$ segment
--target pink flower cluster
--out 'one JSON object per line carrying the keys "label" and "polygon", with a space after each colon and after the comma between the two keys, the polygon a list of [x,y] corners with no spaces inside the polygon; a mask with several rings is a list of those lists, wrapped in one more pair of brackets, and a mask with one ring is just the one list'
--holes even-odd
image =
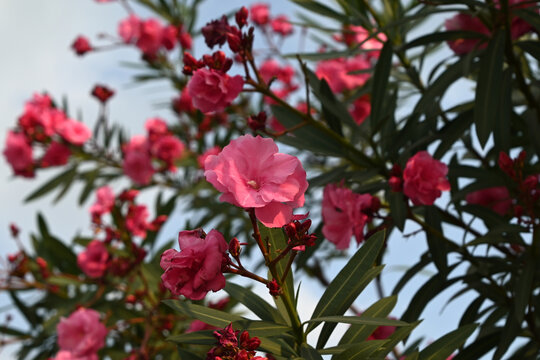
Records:
{"label": "pink flower cluster", "polygon": [[358,194],[347,188],[333,184],[326,186],[323,193],[322,208],[322,213],[323,225],[322,232],[326,239],[335,244],[336,248],[340,250],[347,249],[350,245],[351,237],[354,235],[358,244],[364,240],[364,231],[365,225],[371,221],[373,214],[379,210],[380,202],[378,198],[368,194]]}
{"label": "pink flower cluster", "polygon": [[200,300],[204,298],[209,291],[219,291],[225,287],[225,278],[222,272],[222,266],[228,262],[228,258],[226,254],[228,246],[222,234],[216,230],[211,230],[207,235],[200,229],[189,231],[183,231],[179,233],[178,239],[180,251],[172,249],[167,250],[162,254],[160,265],[164,272],[161,277],[164,285],[175,296],[182,295],[193,300]]}
{"label": "pink flower cluster", "polygon": [[[17,128],[8,132],[5,147],[3,154],[17,176],[33,177],[35,168],[42,167],[58,166],[66,164],[71,154],[70,146],[82,146],[91,136],[91,132],[86,125],[70,118],[61,110],[54,107],[51,98],[47,95],[36,94],[25,105],[23,114],[19,117]],[[33,145],[43,148],[43,156],[34,159]]]}
{"label": "pink flower cluster", "polygon": [[[259,68],[259,72],[264,81],[269,85],[272,80],[272,84],[278,82],[281,86],[277,89],[273,89],[273,91],[280,99],[286,99],[290,94],[298,89],[298,85],[293,82],[295,72],[293,67],[289,65],[283,66],[273,59],[268,59],[261,64]],[[265,102],[272,104],[273,100],[265,96]]]}
{"label": "pink flower cluster", "polygon": [[254,208],[258,220],[268,227],[280,227],[290,222],[293,216],[293,209],[304,205],[304,194],[308,186],[306,178],[306,173],[300,162],[296,157],[278,152],[278,148],[272,139],[268,139],[257,136],[245,135],[231,141],[218,155],[212,155],[207,158],[205,164],[205,175],[207,180],[219,191],[223,193],[219,200],[247,209]]}
{"label": "pink flower cluster", "polygon": [[442,192],[450,190],[450,184],[446,178],[448,170],[447,166],[443,163],[435,159],[426,151],[420,151],[408,160],[403,175],[403,191],[406,196],[410,198],[415,205],[433,205],[434,200],[441,196]]}
{"label": "pink flower cluster", "polygon": [[[132,137],[129,143],[125,144],[123,148],[124,155],[123,166],[124,173],[136,183],[140,185],[146,185],[150,183],[153,175],[156,171],[176,171],[175,162],[181,158],[184,153],[185,147],[184,143],[170,132],[165,121],[158,118],[148,119],[145,125],[147,132],[147,137],[140,135]],[[157,169],[153,164],[157,163]]]}
{"label": "pink flower cluster", "polygon": [[187,86],[188,93],[192,100],[193,106],[204,113],[213,113],[222,111],[241,93],[244,83],[242,77],[238,75],[232,77],[227,74],[232,65],[232,60],[226,57],[223,52],[218,51],[211,55],[205,55],[201,60],[197,60],[187,53],[184,54],[184,73],[192,76]]}
{"label": "pink flower cluster", "polygon": [[97,351],[101,349],[105,344],[105,339],[108,331],[104,324],[100,322],[100,316],[98,312],[92,309],[80,308],[66,318],[62,318],[57,326],[58,342],[60,350],[54,359],[57,360],[98,360]]}
{"label": "pink flower cluster", "polygon": [[172,50],[176,45],[177,41],[180,41],[181,46],[186,49],[190,49],[192,41],[189,33],[185,32],[182,27],[179,28],[172,25],[163,26],[157,19],[150,18],[146,20],[142,20],[135,15],[131,15],[119,23],[118,30],[118,34],[126,44],[134,44],[142,51],[144,55],[152,57],[156,55],[160,49]]}
{"label": "pink flower cluster", "polygon": [[369,31],[365,28],[361,26],[347,25],[343,28],[342,34],[333,36],[335,40],[345,43],[349,47],[354,47],[358,46],[362,49],[366,51],[365,55],[370,58],[378,58],[381,50],[387,38],[384,33],[370,35]]}
{"label": "pink flower cluster", "polygon": [[289,20],[287,16],[282,14],[272,18],[270,15],[270,8],[269,4],[265,3],[254,3],[250,8],[250,13],[251,21],[264,29],[269,25],[273,32],[281,36],[287,36],[292,34],[294,30],[292,25]]}
{"label": "pink flower cluster", "polygon": [[[450,31],[457,30],[475,32],[490,37],[492,32],[479,18],[465,13],[460,13],[445,21],[445,28]],[[448,41],[449,47],[458,55],[464,55],[476,49],[483,49],[487,46],[487,42],[477,38],[460,39]],[[529,32],[533,29],[531,25],[524,20],[516,16],[512,16],[510,30],[512,39],[517,39]],[[517,8],[525,8],[534,6],[534,4],[525,0],[508,0],[510,10]],[[497,9],[501,9],[499,1],[494,1]]]}
{"label": "pink flower cluster", "polygon": [[333,59],[320,61],[317,65],[315,72],[320,79],[325,79],[333,92],[338,93],[351,90],[364,85],[371,75],[367,72],[353,73],[355,72],[364,70],[366,71],[370,69],[372,65],[368,57],[361,54],[355,57],[345,59],[343,58]]}

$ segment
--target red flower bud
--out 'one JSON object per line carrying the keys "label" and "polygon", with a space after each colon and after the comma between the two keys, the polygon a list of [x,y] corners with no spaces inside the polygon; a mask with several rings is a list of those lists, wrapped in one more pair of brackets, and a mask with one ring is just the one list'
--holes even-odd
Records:
{"label": "red flower bud", "polygon": [[236,12],[235,17],[236,22],[239,28],[241,28],[245,25],[247,25],[247,20],[249,13],[247,8],[246,7],[242,7],[239,11]]}
{"label": "red flower bud", "polygon": [[229,252],[232,257],[236,258],[239,256],[241,249],[240,244],[237,238],[235,236],[229,243]]}
{"label": "red flower bud", "polygon": [[20,229],[15,225],[17,224],[12,223],[9,225],[10,229],[11,235],[13,238],[17,238],[20,231]]}
{"label": "red flower bud", "polygon": [[110,98],[114,95],[115,92],[107,87],[103,85],[95,85],[91,93],[94,97],[98,99],[101,103],[105,104],[108,100]]}
{"label": "red flower bud", "polygon": [[275,297],[279,296],[281,293],[281,288],[275,279],[274,279],[266,285],[269,290],[270,294],[271,295]]}
{"label": "red flower bud", "polygon": [[402,179],[396,176],[391,176],[388,182],[390,187],[393,192],[402,192],[403,188],[402,183],[403,185],[403,183]]}
{"label": "red flower bud", "polygon": [[82,36],[78,36],[72,44],[71,46],[74,51],[75,51],[77,55],[81,56],[88,52],[92,51],[93,49],[89,41],[86,37]]}

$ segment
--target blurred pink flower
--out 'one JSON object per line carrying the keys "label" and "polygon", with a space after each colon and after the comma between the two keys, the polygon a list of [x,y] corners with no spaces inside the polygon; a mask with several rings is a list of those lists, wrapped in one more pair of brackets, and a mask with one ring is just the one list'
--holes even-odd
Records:
{"label": "blurred pink flower", "polygon": [[58,342],[60,349],[71,352],[74,357],[92,356],[94,354],[105,345],[105,338],[107,334],[107,328],[100,321],[100,316],[98,312],[92,309],[80,308],[66,318],[62,318],[57,326]]}
{"label": "blurred pink flower", "polygon": [[435,199],[441,196],[441,192],[450,190],[450,184],[446,178],[448,170],[447,166],[443,163],[431,157],[429,153],[425,151],[420,151],[408,160],[403,175],[403,193],[410,198],[415,205],[433,205]]}
{"label": "blurred pink flower", "polygon": [[233,77],[213,69],[202,68],[195,71],[187,86],[188,92],[192,99],[193,106],[204,113],[220,112],[230,105],[233,100],[239,95],[242,90],[244,82],[241,76],[237,75]]}
{"label": "blurred pink flower", "polygon": [[364,56],[357,56],[357,57],[345,59],[341,58],[320,61],[317,66],[315,73],[321,79],[325,79],[328,83],[333,92],[337,93],[363,86],[370,76],[370,73],[350,73],[353,72],[363,70],[368,70],[371,68],[371,64]]}
{"label": "blurred pink flower", "polygon": [[11,131],[9,131],[6,138],[5,148],[3,152],[5,159],[11,166],[15,175],[18,175],[26,177],[32,177],[34,176],[32,155],[33,151],[31,146],[27,138],[24,134]]}
{"label": "blurred pink flower", "polygon": [[475,204],[487,207],[498,213],[500,216],[504,215],[511,209],[512,205],[512,199],[510,198],[510,194],[507,188],[503,186],[498,187],[492,187],[476,191],[469,193],[466,197],[466,201],[470,204]]}
{"label": "blurred pink flower", "polygon": [[57,131],[58,133],[63,139],[71,144],[80,146],[84,144],[92,135],[90,129],[84,124],[78,121],[70,119],[67,119],[58,126]]}
{"label": "blurred pink flower", "polygon": [[87,246],[83,252],[79,253],[77,259],[77,263],[79,267],[88,277],[93,278],[98,278],[102,277],[105,273],[107,269],[107,265],[109,258],[109,254],[107,249],[105,245],[101,241],[97,240],[92,240]]}
{"label": "blurred pink flower", "polygon": [[251,19],[256,25],[264,25],[268,23],[270,19],[269,14],[269,5],[265,3],[255,3],[250,7]]}

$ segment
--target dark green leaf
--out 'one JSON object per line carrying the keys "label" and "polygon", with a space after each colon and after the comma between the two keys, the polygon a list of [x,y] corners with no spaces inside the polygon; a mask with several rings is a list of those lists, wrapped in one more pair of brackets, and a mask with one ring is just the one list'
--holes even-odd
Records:
{"label": "dark green leaf", "polygon": [[467,31],[458,31],[454,31],[438,32],[429,34],[418,37],[402,46],[400,50],[407,50],[419,46],[423,46],[432,43],[439,43],[447,41],[462,39],[477,39],[484,40],[488,38],[479,32]]}
{"label": "dark green leaf", "polygon": [[213,334],[215,332],[212,330],[204,330],[202,331],[193,332],[189,333],[185,333],[180,335],[169,336],[166,340],[179,344],[192,344],[211,345],[216,343],[216,339]]}
{"label": "dark green leaf", "polygon": [[470,324],[461,327],[445,335],[426,347],[420,354],[419,360],[436,360],[445,359],[451,355],[456,349],[463,345],[468,338],[478,326],[475,324]]}
{"label": "dark green leaf", "polygon": [[390,214],[394,223],[399,230],[403,231],[406,219],[407,219],[407,200],[401,192],[396,192],[388,191],[387,194],[388,200],[390,207]]}
{"label": "dark green leaf", "polygon": [[331,8],[323,4],[313,0],[291,0],[296,4],[308,10],[317,14],[337,20],[342,23],[349,23],[348,17],[343,14],[337,12]]}
{"label": "dark green leaf", "polygon": [[303,343],[300,348],[302,359],[311,360],[323,360],[322,356],[320,355],[318,351],[309,345],[304,343]]}
{"label": "dark green leaf", "polygon": [[179,300],[164,300],[163,303],[164,303],[173,309],[191,318],[196,319],[217,327],[223,328],[233,322],[245,320],[240,316],[228,313],[220,310],[214,309],[204,306],[181,301]]}
{"label": "dark green leaf", "polygon": [[386,113],[384,110],[384,105],[386,102],[388,90],[387,90],[392,64],[393,50],[391,41],[387,41],[384,45],[376,65],[373,77],[371,99],[371,107],[370,120],[372,129],[379,128]]}
{"label": "dark green leaf", "polygon": [[331,359],[336,360],[360,360],[369,359],[371,354],[383,347],[387,340],[372,340],[366,341],[356,344],[352,346],[348,349],[337,355],[336,355]]}
{"label": "dark green leaf", "polygon": [[270,321],[274,321],[281,324],[286,324],[285,320],[281,317],[280,313],[263,299],[248,289],[230,282],[227,282],[225,289],[224,289],[231,297],[244,305],[262,320]]}
{"label": "dark green leaf", "polygon": [[499,106],[499,102],[503,97],[504,90],[501,86],[503,79],[504,49],[505,35],[503,31],[499,30],[490,41],[486,50],[480,62],[480,67],[476,91],[475,100],[474,117],[477,136],[481,146],[484,147],[493,128],[493,122],[498,116]]}
{"label": "dark green leaf", "polygon": [[56,188],[61,185],[72,176],[76,173],[77,169],[77,163],[71,167],[57,175],[53,177],[40,187],[34,191],[24,199],[25,202],[29,202],[45,195]]}

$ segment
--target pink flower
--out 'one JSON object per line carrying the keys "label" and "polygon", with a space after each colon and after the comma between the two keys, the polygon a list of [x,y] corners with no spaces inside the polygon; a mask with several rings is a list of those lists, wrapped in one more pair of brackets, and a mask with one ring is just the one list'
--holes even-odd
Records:
{"label": "pink flower", "polygon": [[96,200],[94,204],[90,208],[90,213],[95,216],[100,216],[110,212],[114,205],[115,200],[115,196],[113,191],[110,186],[103,186],[96,190]]}
{"label": "pink flower", "polygon": [[100,321],[100,316],[98,312],[92,309],[80,308],[66,318],[62,318],[57,326],[58,344],[61,350],[67,351],[71,352],[74,357],[92,356],[105,345],[105,338],[107,334],[107,328]]}
{"label": "pink flower", "polygon": [[240,74],[233,77],[227,75],[213,69],[202,68],[195,71],[187,86],[190,97],[191,96],[194,107],[205,113],[218,112],[224,110],[239,94],[242,90],[244,82]]}
{"label": "pink flower", "polygon": [[59,135],[65,140],[71,144],[80,146],[84,144],[92,135],[90,129],[84,124],[78,121],[70,119],[67,119],[58,126],[57,130]]}
{"label": "pink flower", "polygon": [[163,27],[159,21],[155,19],[149,19],[140,23],[140,32],[139,37],[136,42],[136,46],[145,54],[154,54],[158,51],[162,44]]}
{"label": "pink flower", "polygon": [[245,135],[231,141],[218,156],[211,155],[207,158],[205,164],[205,177],[215,188],[223,193],[219,199],[243,208],[255,208],[255,213],[258,219],[265,225],[271,227],[280,227],[291,221],[293,209],[304,205],[304,194],[308,186],[306,178],[306,173],[300,162],[296,157],[278,152],[278,148],[273,140],[257,136]]}
{"label": "pink flower", "polygon": [[85,250],[78,255],[77,260],[78,265],[81,269],[88,277],[93,278],[98,278],[102,277],[105,273],[107,269],[107,264],[109,259],[109,255],[108,251],[106,247],[101,241],[97,240],[92,240],[87,246]]}
{"label": "pink flower", "polygon": [[337,59],[325,60],[318,63],[315,73],[321,79],[325,79],[328,83],[333,92],[341,92],[347,90],[351,90],[355,88],[363,86],[370,76],[369,73],[359,73],[351,74],[351,72],[370,69],[371,64],[364,56],[357,56],[357,57],[346,59]]}
{"label": "pink flower", "polygon": [[261,76],[266,83],[269,83],[271,79],[275,77],[276,78],[279,76],[281,69],[279,62],[274,59],[269,59],[265,61],[259,66],[259,72]]}
{"label": "pink flower", "polygon": [[476,191],[469,193],[466,197],[466,201],[470,204],[475,204],[487,207],[498,213],[500,216],[504,215],[511,209],[512,205],[512,200],[509,193],[508,189],[503,186],[498,187],[492,187]]}
{"label": "pink flower", "polygon": [[63,350],[62,350],[58,352],[56,356],[53,360],[99,360],[98,355],[95,353],[88,355],[78,356],[73,353],[69,351]]}
{"label": "pink flower", "polygon": [[322,232],[326,239],[335,244],[336,248],[340,250],[347,249],[350,245],[351,236],[354,235],[358,244],[364,240],[364,227],[370,220],[369,212],[375,207],[374,197],[369,194],[359,194],[353,193],[350,189],[338,186],[334,184],[326,185],[323,193],[322,210],[323,225]]}
{"label": "pink flower", "polygon": [[369,340],[384,340],[388,338],[395,332],[396,328],[395,326],[380,326],[376,328],[376,330],[366,339]]}
{"label": "pink flower", "polygon": [[251,6],[250,10],[251,16],[251,20],[257,25],[264,25],[268,23],[269,21],[269,5],[265,3],[256,3]]}
{"label": "pink flower", "polygon": [[221,148],[219,146],[215,146],[205,151],[203,154],[198,156],[197,159],[199,166],[201,169],[205,169],[205,167],[204,167],[206,159],[211,155],[217,155],[221,152]]}
{"label": "pink flower", "polygon": [[165,162],[167,168],[171,171],[175,170],[174,162],[182,157],[185,149],[185,144],[176,137],[172,135],[167,135],[162,137],[161,137],[152,144],[151,151],[154,157]]}
{"label": "pink flower", "polygon": [[131,15],[126,19],[125,19],[119,23],[118,29],[118,33],[125,43],[129,44],[136,42],[140,35],[140,31],[141,21],[136,15]]}
{"label": "pink flower", "polygon": [[270,24],[271,26],[273,31],[281,35],[282,36],[287,36],[293,33],[293,27],[292,25],[289,21],[287,16],[285,15],[280,15],[275,18],[271,20]]}
{"label": "pink flower", "polygon": [[192,101],[191,96],[190,96],[188,91],[182,91],[182,93],[177,98],[173,99],[173,108],[178,114],[187,113],[191,113],[195,111],[195,109],[192,103]]}
{"label": "pink flower", "polygon": [[164,49],[171,50],[176,46],[176,44],[178,37],[178,30],[175,26],[171,25],[168,25],[163,28],[161,36],[161,45],[166,48]]}
{"label": "pink flower", "polygon": [[404,182],[403,189],[404,194],[410,198],[415,205],[432,205],[436,199],[441,195],[441,191],[446,191],[450,190],[450,184],[446,178],[448,170],[447,166],[443,163],[434,159],[425,151],[420,151],[408,160],[403,175]]}
{"label": "pink flower", "polygon": [[206,235],[201,229],[190,231],[183,231],[179,233],[178,240],[180,248],[179,252],[173,249],[166,250],[162,255],[160,265],[165,273],[161,276],[164,286],[172,292],[175,296],[182,295],[193,300],[200,300],[204,298],[209,291],[218,291],[225,287],[226,281],[222,273],[222,262],[227,250],[228,246],[222,234],[216,230],[212,230]]}
{"label": "pink flower", "polygon": [[144,238],[146,237],[146,231],[149,229],[150,225],[147,221],[149,214],[147,207],[144,205],[130,205],[126,219],[126,227],[133,235],[138,236]]}
{"label": "pink flower", "polygon": [[337,40],[345,42],[349,46],[354,46],[359,44],[363,44],[359,47],[367,51],[366,56],[374,58],[372,57],[378,58],[379,55],[384,43],[387,39],[384,33],[379,33],[375,35],[370,38],[368,30],[361,26],[348,25],[343,29],[343,33],[342,37],[337,36]]}
{"label": "pink flower", "polygon": [[15,175],[18,175],[26,177],[34,177],[34,171],[32,155],[32,148],[27,138],[24,134],[9,131],[6,139],[5,148],[3,152],[5,158],[12,168]]}
{"label": "pink flower", "polygon": [[[461,30],[475,32],[489,36],[491,32],[482,22],[481,20],[468,14],[460,13],[445,21],[445,25],[446,29],[451,31],[456,30]],[[461,55],[466,54],[472,51],[476,48],[481,49],[485,48],[487,45],[486,41],[480,43],[480,39],[470,38],[472,39],[460,39],[448,41],[449,46],[456,54]]]}
{"label": "pink flower", "polygon": [[123,167],[124,173],[136,183],[142,185],[148,184],[151,180],[154,173],[154,169],[152,165],[151,158],[149,152],[149,145],[146,138],[143,136],[134,136],[124,148],[124,156]]}
{"label": "pink flower", "polygon": [[23,114],[19,117],[18,122],[27,136],[38,141],[43,141],[55,133],[55,127],[57,126],[65,120],[65,114],[61,111],[52,108],[52,101],[48,95],[34,94],[33,98],[27,102],[25,105]]}
{"label": "pink flower", "polygon": [[71,46],[78,56],[81,56],[88,52],[92,51],[93,49],[89,41],[86,37],[82,36],[78,36],[74,41]]}
{"label": "pink flower", "polygon": [[353,104],[353,108],[350,113],[353,118],[358,125],[362,124],[366,118],[370,115],[371,109],[371,103],[369,95],[365,95],[358,98]]}
{"label": "pink flower", "polygon": [[155,117],[157,118],[152,118],[147,120],[145,123],[145,128],[151,141],[155,141],[158,138],[166,135],[169,134],[169,130],[167,124],[163,119],[159,118]]}
{"label": "pink flower", "polygon": [[53,141],[49,146],[41,160],[41,167],[45,167],[65,165],[68,161],[71,154],[69,147],[55,141]]}

